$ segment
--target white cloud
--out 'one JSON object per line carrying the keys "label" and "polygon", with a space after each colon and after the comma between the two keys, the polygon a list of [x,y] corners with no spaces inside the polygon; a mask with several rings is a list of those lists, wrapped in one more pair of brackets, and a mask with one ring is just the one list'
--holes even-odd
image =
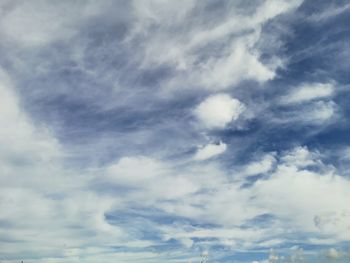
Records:
{"label": "white cloud", "polygon": [[337,105],[332,101],[328,102],[318,101],[320,102],[315,102],[311,107],[307,109],[304,113],[305,114],[303,119],[306,123],[308,121],[312,123],[321,123],[325,121],[331,120],[336,114]]}
{"label": "white cloud", "polygon": [[300,86],[290,92],[289,94],[282,98],[281,102],[284,104],[288,104],[301,103],[313,100],[318,100],[331,97],[333,95],[334,91],[334,85],[330,83],[308,83]]}
{"label": "white cloud", "polygon": [[161,163],[153,159],[141,156],[137,157],[123,157],[115,164],[110,165],[107,169],[107,180],[113,183],[126,186],[134,186],[141,185],[155,179],[160,176],[166,172],[166,167]]}
{"label": "white cloud", "polygon": [[[114,252],[110,247],[124,246],[138,251],[157,244],[158,240],[143,240],[144,236],[117,225],[107,218],[109,214],[122,215],[129,208],[139,211],[151,211],[177,219],[183,217],[198,224],[179,227],[176,223],[167,228],[154,222],[149,223],[155,230],[159,230],[166,241],[175,238],[186,248],[198,248],[195,244],[203,242],[239,249],[252,249],[283,244],[291,235],[296,242],[298,235],[307,233],[316,239],[309,239],[311,243],[335,243],[349,240],[349,180],[336,174],[335,170],[322,162],[322,155],[301,146],[282,153],[265,153],[262,157],[242,167],[235,163],[227,170],[218,162],[196,162],[169,157],[166,161],[147,155],[126,155],[110,165],[90,171],[92,163],[82,169],[63,165],[65,156],[60,144],[47,127],[40,123],[34,123],[23,109],[14,88],[3,72],[0,79],[0,197],[1,223],[10,223],[13,227],[0,229],[0,235],[18,240],[18,243],[1,243],[0,254],[8,256],[18,253],[23,256],[28,255],[28,250],[38,251],[38,262],[114,262],[164,262],[166,257],[160,252]],[[206,21],[188,18],[193,15],[194,1],[134,1],[132,7],[138,19],[128,43],[144,38],[141,49],[135,49],[136,57],[141,54],[142,66],[173,66],[176,84],[184,80],[184,86],[195,86],[222,89],[234,86],[242,80],[247,79],[263,82],[275,77],[275,68],[261,61],[259,51],[255,44],[261,36],[261,26],[268,20],[297,6],[300,1],[266,1],[246,15],[235,9],[221,19]],[[62,39],[66,40],[76,34],[80,23],[70,16],[76,16],[77,6],[66,14],[64,4],[54,11],[51,4],[43,3],[30,5],[19,1],[1,20],[2,34],[18,44],[31,47],[51,44]],[[245,109],[244,103],[226,94],[217,94],[207,98],[195,108],[194,114],[201,124],[208,129],[221,129],[238,120]],[[297,89],[291,94],[289,104],[296,104],[300,101],[307,102],[309,106],[297,113],[306,121],[321,123],[334,117],[336,108],[334,102],[327,100],[334,94],[334,88],[319,84]],[[191,158],[200,161],[209,159],[224,153],[229,146],[221,142],[217,144],[210,143],[199,149]],[[249,187],[243,186],[246,175],[267,174]],[[150,128],[146,135],[142,132],[140,146],[154,130]],[[57,21],[49,28],[45,23],[51,19]],[[212,228],[200,223],[208,223],[216,226]],[[124,146],[129,144],[111,141],[107,143],[117,143]],[[210,48],[210,52],[204,54],[201,50]],[[155,142],[162,147],[161,137]],[[180,145],[181,149],[188,149],[188,145]],[[26,242],[26,246],[20,246],[21,242]]]}
{"label": "white cloud", "polygon": [[55,2],[36,0],[29,3],[26,1],[17,1],[10,5],[5,10],[0,20],[1,35],[8,40],[25,47],[35,47],[50,44],[55,41],[66,41],[78,33],[82,22],[100,13],[109,1],[102,1],[98,4],[91,1],[86,1],[82,6],[80,2],[63,1]]}
{"label": "white cloud", "polygon": [[339,116],[339,107],[334,101],[330,100],[335,93],[335,84],[331,82],[329,83],[305,83],[293,89],[286,95],[280,98],[280,104],[291,107],[288,113],[284,113],[278,121],[282,123],[296,123],[304,125],[323,125],[333,123]]}
{"label": "white cloud", "polygon": [[[265,154],[261,159],[246,166],[245,174],[270,173],[270,177],[257,182],[250,188],[241,188],[241,182],[231,182],[231,176],[213,164],[193,163],[189,166],[158,160],[154,158],[142,156],[122,157],[114,164],[102,169],[105,174],[93,178],[99,182],[106,181],[115,185],[131,188],[137,188],[137,191],[126,192],[121,195],[105,194],[100,196],[87,187],[91,175],[81,181],[59,181],[58,185],[68,182],[73,184],[74,192],[63,188],[55,192],[63,195],[62,199],[46,198],[46,182],[38,179],[35,190],[30,189],[28,181],[25,188],[16,189],[1,176],[3,181],[1,195],[2,199],[13,201],[1,203],[1,220],[14,222],[18,230],[9,229],[2,233],[21,239],[23,233],[39,236],[31,244],[31,248],[44,247],[45,257],[56,258],[64,252],[69,258],[80,257],[89,249],[101,251],[105,246],[128,244],[133,247],[137,246],[138,238],[130,236],[122,229],[106,221],[106,213],[120,209],[131,203],[144,208],[151,207],[172,215],[187,217],[199,223],[210,223],[221,226],[213,229],[200,228],[182,229],[160,228],[165,238],[175,238],[186,247],[192,247],[197,239],[214,238],[216,243],[233,248],[253,248],[260,244],[277,244],[279,235],[286,229],[326,236],[332,235],[335,242],[349,239],[349,214],[347,206],[350,201],[348,180],[332,173],[334,172],[322,163],[320,154],[310,151],[304,147],[298,147],[280,155],[274,154]],[[4,110],[1,121],[7,128],[14,127],[15,131],[20,124],[27,128],[13,138],[24,138],[32,142],[33,152],[41,147],[35,140],[51,142],[51,137],[40,137],[41,132],[34,128],[19,107],[18,100],[7,83],[0,90],[7,103],[1,105]],[[223,127],[240,116],[242,104],[224,93],[207,98],[196,110],[201,109],[206,122],[211,125]],[[243,228],[237,227],[262,214],[270,214],[276,216],[278,223],[272,223],[267,229],[255,228]],[[219,145],[209,144],[197,152],[197,160],[203,160],[223,152],[227,146],[221,142]],[[7,245],[2,248],[2,253],[13,253],[19,247]],[[83,227],[83,232],[70,230],[69,226],[78,224]],[[46,234],[37,235],[49,221],[50,227]],[[310,166],[317,166],[323,172],[317,173],[306,169]],[[94,240],[86,239],[85,233],[94,233]],[[40,161],[40,170],[48,164]],[[63,242],[68,242],[67,248],[60,248]],[[148,261],[156,262],[153,253]],[[25,225],[18,218],[27,218]],[[63,178],[65,173],[58,166],[57,172],[61,171]],[[214,109],[215,114],[208,114],[209,109]],[[319,218],[319,224],[315,227],[315,218]],[[121,259],[134,257],[119,255]],[[10,136],[12,131],[2,130]],[[15,169],[7,163],[8,170]],[[20,254],[24,254],[25,250],[20,250]],[[344,211],[339,214],[335,211]],[[31,174],[30,181],[34,178]],[[218,123],[217,117],[221,118]]]}
{"label": "white cloud", "polygon": [[337,5],[333,6],[332,5],[324,11],[320,13],[315,13],[308,17],[308,20],[312,21],[317,23],[322,22],[325,20],[331,19],[345,12],[349,11],[350,7],[350,4],[344,4],[346,5],[338,6]]}
{"label": "white cloud", "polygon": [[232,98],[226,94],[217,94],[209,97],[203,101],[195,108],[194,113],[195,115],[202,124],[209,129],[214,128],[224,128],[228,124],[233,121],[237,120],[241,114],[245,109],[245,105],[236,99]]}
{"label": "white cloud", "polygon": [[198,192],[198,194],[183,198],[181,201],[174,204],[167,203],[161,205],[161,208],[170,213],[175,215],[179,215],[194,219],[199,222],[218,224],[227,227],[233,227],[242,224],[247,220],[256,216],[261,213],[264,213],[264,209],[250,205],[251,192],[247,189],[240,189],[240,184],[221,182],[218,184],[209,184],[206,188],[202,183],[202,179],[198,178],[197,180],[202,189],[206,189],[205,193]]}
{"label": "white cloud", "polygon": [[325,101],[319,100],[321,101],[312,101],[305,105],[298,106],[298,107],[293,109],[286,113],[282,113],[279,117],[273,120],[277,123],[285,123],[297,125],[313,125],[325,127],[328,124],[333,122],[338,119],[339,115],[339,107],[335,102],[331,101]]}
{"label": "white cloud", "polygon": [[[345,240],[350,237],[349,224],[344,222],[348,217],[348,209],[346,203],[350,200],[350,196],[345,190],[350,186],[350,182],[346,178],[333,174],[333,170],[324,166],[315,154],[313,160],[306,156],[303,161],[301,158],[287,158],[278,166],[276,171],[269,180],[257,181],[252,190],[260,197],[257,199],[259,204],[266,208],[286,222],[292,222],[294,227],[302,231],[308,231],[316,233],[320,231],[325,235],[330,234],[337,236],[338,240]],[[315,217],[328,213],[335,217],[339,211],[343,211],[344,219],[340,220],[332,220],[332,227],[329,225],[321,230],[315,226]],[[305,167],[310,164],[315,164],[324,171],[319,173],[311,171]],[[289,162],[290,159],[297,160]],[[307,150],[305,148],[301,151]]]}
{"label": "white cloud", "polygon": [[[279,245],[288,241],[279,238],[289,231],[296,233],[309,233],[310,237],[316,237],[323,242],[328,239],[327,244],[333,244],[350,239],[349,224],[348,225],[350,212],[347,207],[350,197],[347,190],[350,183],[347,179],[334,174],[333,168],[324,165],[318,152],[311,152],[305,147],[298,147],[278,155],[274,153],[264,155],[261,160],[247,165],[247,174],[261,173],[269,173],[269,176],[255,182],[251,187],[241,188],[242,181],[231,181],[226,179],[228,175],[212,166],[183,167],[164,162],[160,165],[161,169],[156,170],[165,171],[134,183],[140,187],[138,191],[124,196],[125,202],[133,201],[146,207],[151,206],[171,215],[189,218],[199,223],[209,223],[222,226],[218,228],[196,228],[192,226],[184,226],[182,231],[177,224],[172,230],[169,226],[155,226],[163,233],[165,241],[174,238],[186,247],[192,247],[200,239],[212,238],[214,243],[233,248],[253,249],[263,244],[267,246]],[[262,214],[269,214],[275,218],[262,228],[258,222],[253,229],[249,227],[242,229],[238,226]],[[142,162],[135,161],[133,165],[136,173],[142,170]],[[160,162],[154,160],[149,163]],[[145,171],[149,170],[146,164]],[[315,242],[310,239],[311,244]]]}
{"label": "white cloud", "polygon": [[350,159],[350,147],[348,146],[344,147],[342,150],[341,148],[339,155],[341,156],[339,156],[341,160],[349,161]]}
{"label": "white cloud", "polygon": [[132,189],[137,189],[137,191],[130,191],[127,196],[127,202],[132,201],[152,203],[157,202],[157,200],[168,200],[181,198],[195,192],[200,188],[201,184],[196,182],[192,175],[186,173],[176,169],[169,163],[160,161],[152,158],[141,156],[136,157],[123,157],[115,164],[110,165],[106,169],[106,175],[103,175],[97,179],[110,183]]}
{"label": "white cloud", "polygon": [[182,23],[183,21],[194,6],[196,1],[192,0],[169,1],[150,0],[141,2],[137,1],[132,1],[133,10],[137,19],[137,25],[133,34],[140,33],[140,30],[142,30],[146,27],[153,25],[151,24],[165,23],[169,26],[179,23]]}
{"label": "white cloud", "polygon": [[196,239],[217,239],[219,244],[229,247],[232,249],[236,249],[240,247],[244,246],[245,241],[257,241],[262,239],[265,231],[260,229],[246,229],[244,230],[240,228],[227,228],[223,227],[219,228],[213,228],[209,229],[197,227],[175,226],[168,226],[164,227],[161,227],[165,240],[174,239],[178,240],[189,239],[191,240]]}
{"label": "white cloud", "polygon": [[212,60],[203,65],[203,69],[196,77],[196,72],[190,76],[197,78],[203,86],[214,90],[218,89],[218,90],[233,86],[245,79],[254,79],[259,82],[263,82],[272,79],[275,75],[273,71],[259,61],[258,55],[252,52],[248,46],[255,41],[255,37],[252,38],[248,38],[232,43],[232,48],[223,57],[216,60]]}
{"label": "white cloud", "polygon": [[[0,253],[3,258],[10,258],[14,255],[28,259],[32,255],[27,251],[38,251],[37,256],[41,258],[56,258],[61,257],[66,249],[80,247],[80,255],[84,253],[84,246],[102,246],[120,241],[126,235],[120,228],[110,225],[105,218],[105,213],[118,204],[118,199],[100,196],[88,189],[87,184],[91,174],[87,173],[82,176],[71,169],[63,168],[63,159],[65,155],[59,143],[52,135],[47,128],[39,123],[34,124],[28,115],[24,111],[11,80],[4,71],[0,71],[0,145],[0,199],[4,202],[0,202],[0,221],[11,226],[0,229],[0,235],[11,238],[12,242],[1,241]],[[85,233],[93,233],[94,241],[87,241]],[[107,231],[109,237],[113,237],[114,241],[106,237]],[[23,242],[27,244],[22,247]]]}
{"label": "white cloud", "polygon": [[273,167],[276,161],[274,154],[266,154],[258,161],[252,162],[245,166],[243,170],[240,172],[244,175],[247,176],[259,174],[263,174],[269,172]]}
{"label": "white cloud", "polygon": [[[347,190],[350,186],[349,180],[335,174],[332,167],[328,167],[322,163],[320,154],[313,152],[304,147],[298,147],[277,157],[276,169],[269,169],[269,177],[256,181],[252,187],[246,188],[241,188],[241,182],[234,181],[229,183],[225,180],[218,184],[208,185],[210,191],[200,192],[181,198],[180,202],[157,204],[161,209],[171,214],[183,216],[194,219],[198,222],[218,224],[224,227],[229,228],[242,224],[262,214],[273,215],[274,219],[270,222],[266,229],[255,237],[249,236],[248,229],[244,229],[248,236],[242,237],[247,247],[256,246],[264,243],[269,244],[285,242],[278,239],[286,233],[309,233],[309,235],[326,239],[333,236],[332,244],[350,239],[349,224],[349,218],[350,212],[347,205],[350,200],[350,196]],[[233,234],[229,230],[213,229],[205,229],[191,233],[187,228],[185,236],[181,235],[176,238],[196,238],[214,237],[227,246],[242,245],[239,240],[240,233]],[[318,172],[309,170],[310,165],[317,167]],[[235,238],[230,239],[222,234],[224,233]],[[203,190],[204,185],[198,184]],[[255,226],[259,227],[258,222]]]}
{"label": "white cloud", "polygon": [[183,175],[168,175],[167,177],[161,178],[158,180],[153,182],[145,192],[141,195],[144,200],[151,199],[153,198],[159,200],[179,200],[184,197],[194,193],[199,190],[201,185],[193,180],[193,178],[186,178],[186,175],[182,176]]}
{"label": "white cloud", "polygon": [[327,250],[325,255],[326,255],[327,258],[334,260],[342,258],[345,256],[345,253],[341,252],[334,248],[331,248]]}
{"label": "white cloud", "polygon": [[245,230],[239,228],[225,229],[220,228],[218,229],[197,229],[191,232],[187,232],[174,234],[174,236],[181,236],[197,238],[209,238],[207,237],[216,238],[230,238],[234,237],[238,239],[246,239],[247,237],[259,239],[264,231],[263,230],[251,229],[244,231]]}
{"label": "white cloud", "polygon": [[[274,62],[261,62],[259,49],[256,44],[260,39],[262,25],[271,19],[283,13],[290,11],[299,6],[302,1],[297,0],[293,1],[267,1],[255,6],[250,6],[249,12],[245,13],[233,4],[218,17],[206,19],[205,4],[198,1],[181,1],[177,4],[170,1],[162,1],[134,2],[135,16],[135,28],[128,37],[128,42],[140,46],[137,55],[142,67],[147,68],[157,67],[163,65],[171,66],[175,71],[175,76],[167,81],[163,86],[166,91],[182,88],[203,88],[215,90],[220,90],[236,86],[240,81],[250,79],[263,82],[274,78],[277,66]],[[203,53],[208,48],[209,52]],[[142,43],[141,47],[138,43]]]}
{"label": "white cloud", "polygon": [[[0,178],[1,185],[5,186],[14,185],[12,186],[30,185],[33,187],[38,187],[42,184],[49,189],[59,188],[63,182],[67,179],[62,176],[58,176],[58,171],[57,166],[51,164],[55,159],[58,163],[64,155],[60,145],[57,140],[53,137],[48,128],[39,124],[34,125],[28,116],[22,109],[18,98],[11,81],[4,71],[0,71],[0,113],[0,142],[1,146],[0,153],[0,163],[2,167],[2,175]],[[51,173],[50,179],[45,173]],[[44,163],[46,169],[41,168]],[[30,174],[30,176],[22,176],[25,174]]]}
{"label": "white cloud", "polygon": [[200,161],[209,159],[213,157],[221,154],[225,152],[227,148],[227,145],[224,143],[220,142],[219,144],[209,144],[197,150],[196,154],[194,155],[194,159]]}
{"label": "white cloud", "polygon": [[308,166],[313,165],[320,164],[320,154],[316,152],[310,152],[307,147],[304,147],[298,146],[287,152],[281,157],[281,162],[282,160],[283,164],[288,166],[300,168],[304,168]]}

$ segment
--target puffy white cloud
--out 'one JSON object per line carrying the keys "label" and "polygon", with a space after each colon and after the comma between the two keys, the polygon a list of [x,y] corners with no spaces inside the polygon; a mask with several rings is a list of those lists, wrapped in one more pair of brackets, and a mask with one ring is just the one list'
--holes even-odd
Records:
{"label": "puffy white cloud", "polygon": [[273,167],[276,161],[274,154],[266,154],[258,161],[252,162],[245,166],[243,170],[240,172],[244,175],[247,176],[259,174],[263,174],[269,172]]}
{"label": "puffy white cloud", "polygon": [[300,168],[304,168],[308,166],[313,165],[320,164],[320,154],[316,152],[310,152],[307,147],[298,146],[291,150],[287,152],[281,157],[281,162],[282,160],[283,164],[288,166]]}
{"label": "puffy white cloud", "polygon": [[196,77],[196,72],[190,76],[198,79],[199,83],[205,87],[215,90],[219,90],[225,88],[233,86],[242,80],[249,79],[254,79],[259,82],[263,82],[271,79],[274,77],[275,73],[265,65],[260,62],[258,55],[250,51],[249,46],[254,38],[248,38],[232,43],[231,50],[228,51],[228,54],[219,59],[210,61],[203,65],[203,69]]}
{"label": "puffy white cloud", "polygon": [[200,161],[209,159],[213,157],[221,154],[225,152],[227,148],[227,145],[224,143],[220,142],[219,144],[209,144],[197,150],[196,154],[194,155],[194,159]]}
{"label": "puffy white cloud", "polygon": [[[279,244],[284,243],[278,238],[287,233],[309,233],[310,236],[314,236],[335,244],[342,241],[349,240],[349,210],[346,205],[350,200],[350,196],[347,190],[350,184],[349,180],[335,174],[332,167],[328,167],[322,163],[319,153],[310,151],[304,147],[298,147],[275,157],[278,161],[273,161],[276,167],[268,169],[269,177],[256,181],[251,187],[241,188],[241,181],[235,181],[231,182],[223,181],[218,184],[208,185],[210,191],[200,192],[181,198],[181,202],[157,204],[157,206],[168,213],[192,218],[198,222],[218,224],[228,229],[223,231],[219,229],[203,229],[197,232],[185,231],[186,235],[181,235],[175,238],[200,238],[211,237],[228,246],[243,246],[239,238],[239,233],[234,234],[228,230],[263,214],[272,215],[274,219],[269,222],[264,231],[254,237],[248,235],[250,228],[245,228],[243,232],[248,231],[246,236],[242,238],[246,247],[256,247],[260,244]],[[164,231],[172,236],[177,234]],[[259,220],[255,225],[259,230]],[[312,166],[318,170],[309,170]],[[202,189],[205,185],[198,184]],[[224,232],[229,236],[223,236]]]}
{"label": "puffy white cloud", "polygon": [[209,97],[203,101],[195,108],[194,113],[195,115],[202,124],[209,129],[214,128],[224,128],[228,124],[233,121],[237,120],[241,114],[245,109],[244,104],[237,99],[233,98],[226,94],[217,94]]}
{"label": "puffy white cloud", "polygon": [[[345,178],[334,174],[332,168],[326,168],[316,156],[312,162],[307,156],[302,160],[298,156],[297,161],[289,162],[281,162],[269,180],[265,180],[257,181],[253,188],[258,198],[258,203],[271,211],[271,212],[287,222],[292,223],[294,227],[302,231],[308,231],[316,233],[320,231],[326,236],[329,234],[337,236],[337,240],[345,240],[349,238],[350,233],[347,229],[349,224],[344,222],[348,216],[348,209],[346,203],[350,200],[350,196],[345,190],[350,186],[350,182]],[[315,225],[315,217],[318,218],[318,215],[329,214],[333,217],[337,215],[339,211],[343,211],[344,220],[331,220],[332,228],[330,225],[321,229]],[[310,164],[315,164],[324,171],[319,173],[308,170],[306,166]]]}
{"label": "puffy white cloud", "polygon": [[289,94],[282,98],[282,103],[286,104],[301,103],[313,100],[317,100],[321,99],[328,98],[333,95],[334,91],[334,85],[330,83],[308,83],[300,86],[291,91]]}
{"label": "puffy white cloud", "polygon": [[[209,223],[221,226],[217,228],[203,228],[183,225],[182,231],[179,225],[174,225],[174,228],[167,226],[155,226],[163,235],[165,240],[176,239],[186,247],[192,247],[198,240],[210,238],[216,243],[229,247],[251,249],[258,247],[280,245],[287,241],[279,238],[289,231],[296,233],[306,233],[320,240],[309,240],[310,243],[320,243],[332,244],[349,239],[348,222],[350,213],[347,207],[350,197],[347,190],[350,184],[348,180],[335,174],[333,168],[325,165],[321,160],[321,155],[317,152],[313,152],[305,147],[297,147],[280,154],[273,153],[264,155],[261,160],[247,165],[246,174],[265,173],[270,174],[262,180],[258,180],[250,187],[242,188],[242,180],[234,181],[227,180],[227,174],[210,166],[187,167],[175,168],[172,164],[148,159],[144,168],[149,171],[147,163],[158,163],[162,168],[158,171],[163,171],[145,179],[141,179],[139,183],[135,182],[135,186],[139,185],[139,190],[124,196],[125,201],[132,201],[142,205],[155,207],[170,215],[185,217],[201,223]],[[273,220],[261,227],[258,219],[253,227],[243,228],[237,227],[264,214],[273,215]],[[135,173],[142,170],[143,162],[139,162],[140,157],[136,157],[134,163]]]}

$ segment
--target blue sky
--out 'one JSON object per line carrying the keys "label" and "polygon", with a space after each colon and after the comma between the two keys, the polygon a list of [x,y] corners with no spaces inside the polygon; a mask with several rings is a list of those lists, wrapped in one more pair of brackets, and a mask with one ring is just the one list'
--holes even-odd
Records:
{"label": "blue sky", "polygon": [[209,262],[232,263],[303,262],[345,263],[350,261],[350,136],[349,76],[350,60],[350,5],[348,1],[296,0],[209,1],[189,0],[149,0],[141,1],[110,0],[44,1],[0,0],[0,262],[7,262],[122,262],[198,262],[201,254],[207,256]]}

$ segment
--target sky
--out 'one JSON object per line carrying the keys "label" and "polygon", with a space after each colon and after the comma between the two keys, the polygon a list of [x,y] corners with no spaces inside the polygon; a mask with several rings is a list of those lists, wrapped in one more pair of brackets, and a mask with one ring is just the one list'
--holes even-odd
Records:
{"label": "sky", "polygon": [[200,255],[215,263],[266,263],[270,262],[341,263],[350,262],[350,74],[350,5],[349,1],[296,0],[64,0],[0,0],[0,262],[72,263],[76,262],[125,263],[199,262]]}

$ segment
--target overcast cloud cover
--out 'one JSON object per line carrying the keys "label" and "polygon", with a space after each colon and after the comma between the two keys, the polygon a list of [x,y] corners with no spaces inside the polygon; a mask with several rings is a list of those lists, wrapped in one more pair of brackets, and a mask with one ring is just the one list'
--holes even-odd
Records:
{"label": "overcast cloud cover", "polygon": [[346,1],[300,0],[134,0],[60,0],[0,0],[0,262],[47,262],[60,263],[83,262],[119,263],[128,262],[198,262],[201,254],[207,256],[210,262],[230,263],[305,262],[350,262],[350,95],[349,88],[350,48],[350,4]]}

